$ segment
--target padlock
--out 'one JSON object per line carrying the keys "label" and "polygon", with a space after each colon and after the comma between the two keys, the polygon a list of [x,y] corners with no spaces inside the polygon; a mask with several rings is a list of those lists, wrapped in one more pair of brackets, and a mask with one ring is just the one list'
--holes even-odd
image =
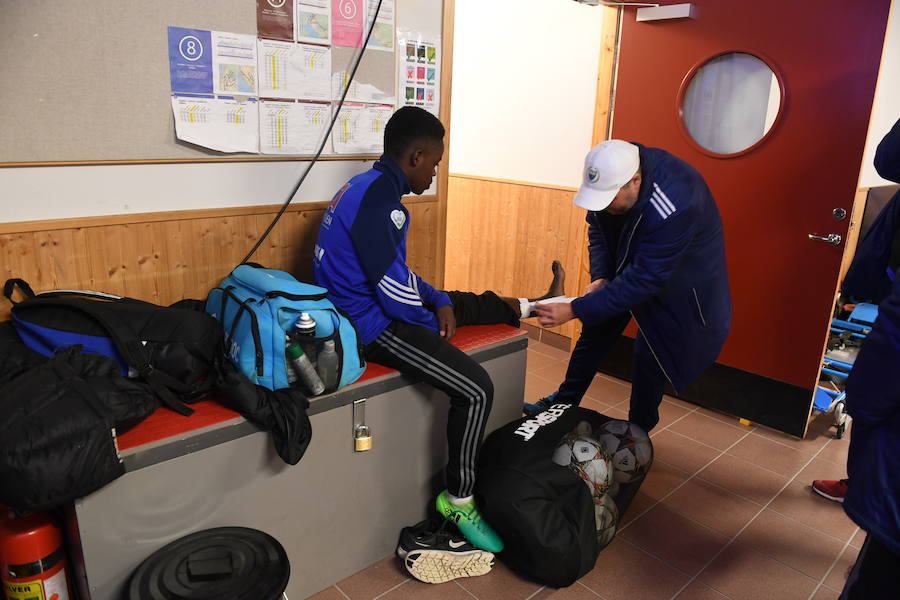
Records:
{"label": "padlock", "polygon": [[358,452],[369,451],[372,447],[372,437],[368,426],[361,424],[355,428],[354,435],[354,449]]}

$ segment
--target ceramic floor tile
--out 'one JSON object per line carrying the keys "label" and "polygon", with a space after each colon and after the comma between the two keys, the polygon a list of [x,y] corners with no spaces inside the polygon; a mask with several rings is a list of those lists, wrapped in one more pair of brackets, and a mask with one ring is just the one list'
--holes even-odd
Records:
{"label": "ceramic floor tile", "polygon": [[670,402],[676,405],[684,408],[690,411],[695,411],[700,408],[698,405],[667,395],[663,396],[664,401]]}
{"label": "ceramic floor tile", "polygon": [[576,583],[566,588],[557,589],[555,588],[544,588],[529,600],[599,600],[600,596],[577,581]]}
{"label": "ceramic floor tile", "polygon": [[638,547],[663,560],[668,564],[692,576],[696,574],[725,546],[729,539],[722,535],[682,516],[662,504],[654,507],[622,531],[621,536]]}
{"label": "ceramic floor tile", "polygon": [[336,587],[332,586],[314,595],[307,598],[307,600],[346,600],[346,596],[341,593]]}
{"label": "ceramic floor tile", "polygon": [[[379,600],[472,600],[472,595],[459,585],[459,579],[440,584],[430,584],[411,579],[380,597]],[[489,577],[489,574],[481,577]]]}
{"label": "ceramic floor tile", "polygon": [[596,399],[610,405],[616,405],[626,401],[630,398],[631,389],[630,384],[606,378],[601,375],[594,376],[594,378],[585,395]]}
{"label": "ceramic floor tile", "polygon": [[796,450],[810,454],[814,454],[818,451],[834,437],[826,433],[820,433],[814,430],[807,432],[807,436],[801,439],[791,435],[762,426],[757,426],[752,435],[777,442]]}
{"label": "ceramic floor tile", "polygon": [[665,427],[680,419],[692,411],[673,403],[664,401],[661,402],[658,410],[660,419],[657,425],[657,428]]}
{"label": "ceramic floor tile", "polygon": [[849,440],[846,436],[841,439],[835,439],[829,440],[822,450],[816,456],[817,458],[831,462],[841,466],[846,466],[849,447]]}
{"label": "ceramic floor tile", "polygon": [[668,600],[689,580],[687,576],[625,541],[620,539],[616,539],[601,553],[593,570],[580,579],[581,583],[608,600]]}
{"label": "ceramic floor tile", "polygon": [[791,478],[801,470],[812,457],[812,455],[788,447],[762,437],[758,437],[752,433],[729,450],[728,454],[742,458],[752,463],[766,468],[787,477]]}
{"label": "ceramic floor tile", "polygon": [[851,569],[855,563],[859,552],[859,548],[847,547],[842,553],[837,562],[825,578],[823,583],[830,588],[836,590],[842,590]]}
{"label": "ceramic floor tile", "polygon": [[859,529],[851,540],[850,545],[855,548],[861,549],[867,535],[865,530]]}
{"label": "ceramic floor tile", "polygon": [[663,501],[666,506],[685,516],[714,529],[729,537],[733,537],[759,512],[762,507],[719,487],[695,478],[688,482]]}
{"label": "ceramic floor tile", "polygon": [[845,514],[841,504],[827,500],[813,493],[806,483],[794,481],[772,501],[768,508],[799,521],[843,541],[849,540],[856,532],[856,526]]}
{"label": "ceramic floor tile", "polygon": [[829,588],[822,585],[819,589],[811,599],[812,600],[839,600],[840,592]]}
{"label": "ceramic floor tile", "polygon": [[536,342],[533,340],[529,340],[528,350],[536,352],[558,361],[563,361],[567,362],[569,359],[569,352],[544,343]]}
{"label": "ceramic floor tile", "polygon": [[818,580],[824,577],[840,554],[843,547],[842,542],[796,521],[768,510],[764,510],[738,537],[737,541],[765,554]]}
{"label": "ceramic floor tile", "polygon": [[731,446],[745,436],[749,435],[749,432],[727,424],[715,419],[693,412],[671,425],[669,429],[706,445],[723,450]]}
{"label": "ceramic floor tile", "polygon": [[676,433],[669,429],[651,432],[651,439],[654,451],[654,458],[665,462],[691,473],[695,472],[715,459],[722,451],[700,443],[680,434]]}
{"label": "ceramic floor tile", "polygon": [[737,457],[725,453],[708,466],[697,474],[697,477],[721,486],[738,495],[759,504],[764,505],[777,495],[788,482],[789,478]]}
{"label": "ceramic floor tile", "polygon": [[753,431],[756,427],[755,425],[742,425],[739,421],[739,417],[723,413],[703,407],[698,407],[696,412],[704,416],[715,419],[726,424],[746,432]]}
{"label": "ceramic floor tile", "polygon": [[493,569],[487,576],[475,577],[456,580],[460,585],[480,600],[526,600],[541,588],[542,584],[525,578],[514,572],[497,560]]}
{"label": "ceramic floor tile", "polygon": [[566,362],[557,361],[550,359],[543,362],[535,361],[535,364],[529,368],[529,371],[541,376],[546,379],[557,382],[557,385],[561,384],[565,379],[568,366]]}
{"label": "ceramic floor tile", "polygon": [[335,585],[351,600],[370,600],[410,578],[406,572],[401,566],[398,559],[392,555],[349,577]]}
{"label": "ceramic floor tile", "polygon": [[728,597],[698,581],[694,581],[676,596],[676,600],[726,600]]}
{"label": "ceramic floor tile", "polygon": [[654,500],[659,500],[671,492],[685,481],[691,474],[675,467],[661,460],[655,459],[648,473],[641,486],[640,491],[645,495]]}
{"label": "ceramic floor tile", "polygon": [[529,372],[526,374],[525,391],[525,401],[534,402],[558,390],[559,382],[555,382]]}
{"label": "ceramic floor tile", "polygon": [[816,589],[817,581],[740,543],[732,543],[700,574],[699,580],[720,592],[737,600],[783,600],[807,598]]}
{"label": "ceramic floor tile", "polygon": [[619,527],[620,529],[643,513],[657,502],[657,501],[639,490],[635,495],[624,514],[620,514]]}

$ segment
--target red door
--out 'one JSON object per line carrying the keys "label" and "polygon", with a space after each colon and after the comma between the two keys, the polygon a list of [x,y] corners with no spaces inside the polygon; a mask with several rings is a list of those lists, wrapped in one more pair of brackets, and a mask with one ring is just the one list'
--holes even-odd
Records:
{"label": "red door", "polygon": [[[849,218],[837,221],[832,211],[841,207],[850,214],[858,179],[891,0],[852,2],[842,0],[693,0],[693,19],[636,22],[636,8],[624,9],[612,136],[666,149],[687,161],[703,174],[715,197],[723,219],[734,310],[732,331],[718,362],[723,365],[798,389],[812,390],[816,383],[843,247],[809,239],[808,234],[846,236]],[[752,54],[767,63],[777,75],[783,92],[780,112],[768,136],[747,151],[727,157],[702,149],[682,123],[681,98],[694,71],[713,57],[734,51]],[[806,406],[790,413],[808,415],[812,393],[793,398]],[[796,433],[798,426],[766,423]],[[779,401],[760,397],[748,402]],[[805,431],[805,416],[798,430]]]}

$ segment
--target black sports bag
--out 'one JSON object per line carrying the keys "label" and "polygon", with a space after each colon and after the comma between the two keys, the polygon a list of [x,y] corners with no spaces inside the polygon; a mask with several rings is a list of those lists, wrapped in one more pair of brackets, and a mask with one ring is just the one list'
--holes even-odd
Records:
{"label": "black sports bag", "polygon": [[600,550],[612,540],[620,518],[626,511],[652,463],[652,445],[643,430],[628,422],[610,418],[585,408],[558,404],[535,416],[519,419],[493,432],[481,448],[476,493],[482,514],[503,539],[505,548],[499,557],[510,567],[530,577],[555,587],[569,586],[593,568]]}
{"label": "black sports bag", "polygon": [[[211,369],[217,360],[224,357],[221,327],[215,319],[201,311],[174,306],[165,307],[135,299],[96,292],[73,290],[50,291],[36,295],[24,280],[8,279],[2,292],[13,304],[12,323],[25,345],[45,356],[51,356],[60,349],[77,345],[83,346],[85,352],[101,354],[115,359],[122,375],[146,381],[164,405],[184,415],[189,415],[194,411],[181,403],[199,399],[209,392],[214,382]],[[17,287],[27,299],[18,302],[12,298]]]}

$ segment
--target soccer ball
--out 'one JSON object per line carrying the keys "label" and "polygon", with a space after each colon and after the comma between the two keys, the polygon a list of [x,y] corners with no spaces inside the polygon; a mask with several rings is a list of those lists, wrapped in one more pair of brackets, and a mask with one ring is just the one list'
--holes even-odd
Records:
{"label": "soccer ball", "polygon": [[652,460],[652,447],[647,433],[640,427],[627,421],[619,420],[609,420],[601,425],[595,433],[597,439],[603,446],[606,452],[611,458],[614,474],[613,480],[620,483],[627,483],[640,478],[645,474]]}
{"label": "soccer ball", "polygon": [[585,483],[592,497],[596,500],[605,494],[612,480],[612,471],[608,456],[604,454],[601,446],[597,441],[587,437],[577,437],[568,434],[555,450],[552,459],[555,464],[571,468]]}
{"label": "soccer ball", "polygon": [[602,549],[610,542],[615,534],[619,517],[619,512],[616,503],[609,494],[607,494],[596,500],[594,505],[598,547]]}

